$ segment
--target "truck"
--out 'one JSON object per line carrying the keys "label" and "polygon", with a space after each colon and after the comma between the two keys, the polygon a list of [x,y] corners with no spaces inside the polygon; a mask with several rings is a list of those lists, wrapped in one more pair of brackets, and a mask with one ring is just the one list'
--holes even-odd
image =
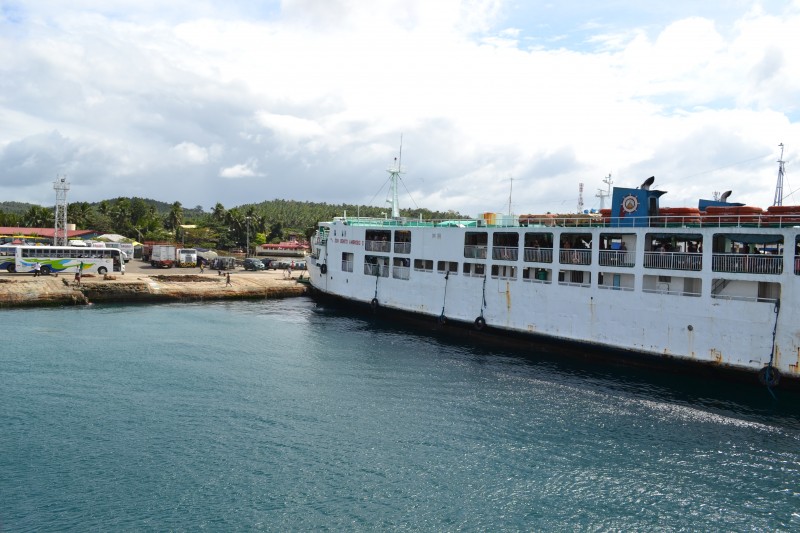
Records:
{"label": "truck", "polygon": [[196,267],[198,263],[198,259],[197,250],[193,248],[178,248],[176,251],[176,263],[178,267],[189,268]]}
{"label": "truck", "polygon": [[170,245],[177,248],[177,246],[174,242],[164,241],[144,241],[142,249],[142,261],[146,262],[150,262],[152,254],[153,247],[157,245]]}
{"label": "truck", "polygon": [[169,244],[153,244],[150,256],[150,262],[151,266],[159,268],[172,268],[176,262],[176,246]]}

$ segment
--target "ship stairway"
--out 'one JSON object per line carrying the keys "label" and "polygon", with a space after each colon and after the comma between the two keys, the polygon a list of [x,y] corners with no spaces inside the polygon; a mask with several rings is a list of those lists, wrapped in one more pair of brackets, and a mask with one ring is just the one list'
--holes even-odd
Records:
{"label": "ship stairway", "polygon": [[720,294],[730,282],[732,280],[726,279],[718,279],[713,283],[711,294],[716,295]]}

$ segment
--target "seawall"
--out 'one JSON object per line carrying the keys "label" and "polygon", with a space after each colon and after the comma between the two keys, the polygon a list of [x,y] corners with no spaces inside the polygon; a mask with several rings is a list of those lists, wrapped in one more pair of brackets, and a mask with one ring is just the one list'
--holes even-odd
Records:
{"label": "seawall", "polygon": [[84,276],[80,284],[75,283],[72,274],[34,277],[29,274],[0,274],[0,308],[70,305],[83,305],[99,302],[151,302],[270,298],[280,298],[300,296],[307,293],[307,286],[297,281],[297,276],[291,279],[282,278],[282,273],[270,272],[238,272],[231,274],[231,284],[227,285],[227,277],[218,275],[216,271],[199,274],[195,268],[185,272],[178,269],[160,271],[154,270],[150,275],[134,274],[107,276]]}

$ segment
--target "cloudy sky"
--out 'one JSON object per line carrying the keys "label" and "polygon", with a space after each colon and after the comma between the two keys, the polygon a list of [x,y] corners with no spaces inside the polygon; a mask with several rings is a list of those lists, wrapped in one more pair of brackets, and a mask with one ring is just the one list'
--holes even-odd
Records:
{"label": "cloudy sky", "polygon": [[210,209],[217,201],[229,207],[276,198],[335,203],[385,205],[387,172],[402,145],[401,205],[476,214],[486,211],[506,212],[523,213],[576,211],[579,183],[584,183],[584,207],[600,207],[596,193],[609,173],[617,185],[635,186],[655,174],[655,188],[668,191],[661,205],[694,206],[697,198],[732,188],[732,200],[765,207],[773,202],[781,143],[785,144],[785,203],[800,204],[800,174],[800,0],[675,0],[660,2],[633,0],[261,0],[103,0],[0,0],[0,199],[52,205],[56,199],[51,183],[60,175],[70,181],[69,202],[136,196]]}

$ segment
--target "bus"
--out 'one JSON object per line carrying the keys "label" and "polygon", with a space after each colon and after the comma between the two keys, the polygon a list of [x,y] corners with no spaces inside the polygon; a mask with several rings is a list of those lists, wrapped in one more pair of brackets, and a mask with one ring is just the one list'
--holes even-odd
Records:
{"label": "bus", "polygon": [[0,270],[5,270],[9,272],[15,272],[16,250],[17,246],[7,245],[0,245]]}
{"label": "bus", "polygon": [[44,274],[68,272],[95,273],[103,275],[109,272],[118,272],[124,275],[125,269],[121,250],[112,248],[100,248],[57,246],[16,246],[14,272],[33,272],[36,264],[40,264],[40,272]]}
{"label": "bus", "polygon": [[133,258],[134,254],[134,246],[132,243],[120,242],[106,242],[104,247],[111,248],[116,248],[121,250],[125,255],[123,258],[125,262],[129,261]]}

